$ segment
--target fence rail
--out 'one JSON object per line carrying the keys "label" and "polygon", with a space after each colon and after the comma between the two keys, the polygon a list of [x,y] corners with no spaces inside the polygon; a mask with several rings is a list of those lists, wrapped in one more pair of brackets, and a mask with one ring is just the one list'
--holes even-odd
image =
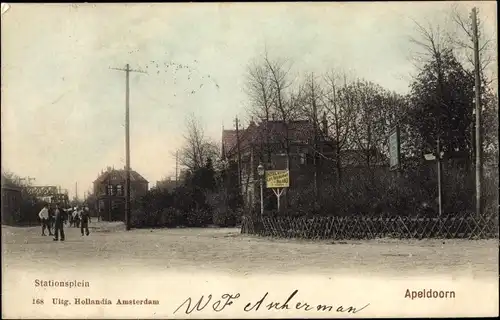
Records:
{"label": "fence rail", "polygon": [[499,233],[498,226],[498,215],[478,216],[468,213],[469,214],[451,215],[439,217],[391,216],[384,215],[376,216],[351,216],[341,217],[337,216],[323,217],[255,217],[245,216],[242,220],[241,232],[245,234],[251,234],[284,238],[323,239],[336,239],[334,240],[388,238],[411,239],[437,238],[444,239],[456,238],[469,239],[479,239],[498,238]]}

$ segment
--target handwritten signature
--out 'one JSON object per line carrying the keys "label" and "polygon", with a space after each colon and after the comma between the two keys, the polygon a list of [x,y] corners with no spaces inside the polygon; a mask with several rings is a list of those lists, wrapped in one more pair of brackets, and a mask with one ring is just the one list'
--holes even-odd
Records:
{"label": "handwritten signature", "polygon": [[[360,312],[369,306],[369,303],[360,308],[352,306],[346,307],[341,305],[336,307],[332,305],[324,304],[317,304],[317,305],[304,302],[292,302],[294,298],[298,293],[298,290],[294,290],[284,302],[271,301],[268,299],[269,292],[266,292],[261,299],[254,302],[249,302],[244,306],[243,311],[247,312],[258,311],[261,307],[270,311],[273,310],[289,310],[291,309],[302,310],[310,312],[314,311],[331,312],[335,311],[341,313],[352,313],[354,314]],[[202,311],[206,309],[221,312],[226,308],[233,305],[235,301],[241,297],[240,293],[232,294],[224,293],[220,299],[215,299],[211,293],[207,296],[202,295],[199,300],[194,303],[191,297],[187,298],[174,312],[174,314],[182,309],[185,314]]]}

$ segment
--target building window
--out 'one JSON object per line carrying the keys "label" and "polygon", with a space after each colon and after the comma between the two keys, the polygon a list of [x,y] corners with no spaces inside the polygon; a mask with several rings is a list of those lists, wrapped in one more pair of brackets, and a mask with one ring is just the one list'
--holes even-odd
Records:
{"label": "building window", "polygon": [[107,188],[107,195],[114,195],[114,190],[113,185],[108,185]]}
{"label": "building window", "polygon": [[123,196],[124,192],[123,187],[122,185],[117,185],[117,195],[119,196]]}

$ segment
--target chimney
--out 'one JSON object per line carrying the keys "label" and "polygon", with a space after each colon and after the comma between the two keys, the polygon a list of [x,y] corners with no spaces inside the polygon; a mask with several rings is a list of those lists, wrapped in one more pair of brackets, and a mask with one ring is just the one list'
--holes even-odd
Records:
{"label": "chimney", "polygon": [[327,136],[328,136],[328,124],[326,114],[326,112],[324,112],[322,118],[322,130],[324,135]]}

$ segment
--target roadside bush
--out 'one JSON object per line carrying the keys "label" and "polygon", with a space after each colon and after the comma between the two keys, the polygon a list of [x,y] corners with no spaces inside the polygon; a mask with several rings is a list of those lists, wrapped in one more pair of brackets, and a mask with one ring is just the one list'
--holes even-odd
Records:
{"label": "roadside bush", "polygon": [[140,208],[136,208],[138,209],[133,209],[131,212],[131,226],[135,228],[144,227],[146,226],[147,222],[147,215],[145,211]]}
{"label": "roadside bush", "polygon": [[490,171],[492,172],[487,172],[483,181],[483,201],[484,212],[486,215],[491,214],[498,214],[499,200],[499,192],[498,185],[499,181],[498,174],[498,168],[495,168]]}
{"label": "roadside bush", "polygon": [[175,208],[170,207],[165,209],[146,211],[142,209],[134,209],[131,214],[131,223],[132,227],[137,228],[175,227],[185,225],[187,225],[185,215],[181,211]]}
{"label": "roadside bush", "polygon": [[184,225],[186,223],[185,219],[185,215],[179,209],[171,207],[162,210],[162,215],[161,226],[164,227],[169,227],[171,228]]}
{"label": "roadside bush", "polygon": [[186,218],[186,222],[185,226],[188,227],[205,227],[212,224],[213,223],[213,219],[212,214],[210,211],[205,208],[200,208],[202,209],[196,209],[189,211],[185,213]]}
{"label": "roadside bush", "polygon": [[223,227],[233,227],[237,225],[240,219],[241,218],[237,215],[241,212],[232,210],[230,208],[226,208],[224,209],[218,209],[214,210],[213,217],[213,222],[216,226]]}
{"label": "roadside bush", "polygon": [[[434,216],[438,214],[437,177],[435,169],[432,165],[426,167],[412,168],[398,174],[387,169],[378,170],[371,174],[365,174],[360,170],[350,172],[346,170],[340,183],[323,183],[319,193],[318,201],[314,201],[314,195],[312,183],[298,190],[289,189],[289,206],[280,210],[267,210],[265,215],[272,216],[304,217],[313,216],[378,215],[382,214],[393,215],[419,215]],[[473,171],[450,165],[443,164],[443,211],[447,214],[455,214],[474,210],[474,180]],[[497,182],[495,174],[486,175],[483,183],[484,189],[483,194],[485,211],[489,212],[498,208],[498,192],[495,186]]]}

